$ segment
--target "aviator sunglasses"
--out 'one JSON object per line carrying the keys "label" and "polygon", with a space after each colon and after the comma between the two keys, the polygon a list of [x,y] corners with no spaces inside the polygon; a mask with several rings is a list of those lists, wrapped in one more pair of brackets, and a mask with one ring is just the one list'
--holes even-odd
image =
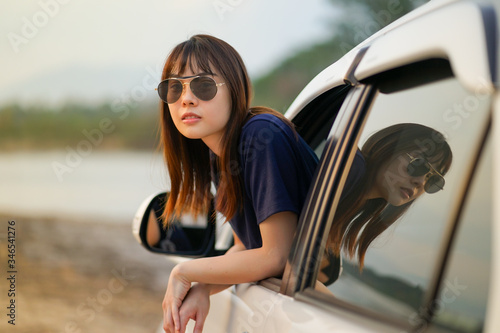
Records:
{"label": "aviator sunglasses", "polygon": [[411,159],[407,167],[407,172],[409,176],[415,177],[419,177],[428,174],[430,171],[431,173],[430,177],[425,181],[424,190],[430,194],[435,193],[443,189],[445,184],[445,181],[443,177],[428,161],[423,158],[418,157],[416,158],[407,153],[407,156]]}
{"label": "aviator sunglasses", "polygon": [[[181,96],[185,85],[188,83],[192,93],[199,99],[203,101],[208,101],[214,98],[217,93],[217,87],[225,84],[224,82],[220,83],[216,83],[214,79],[208,76],[194,75],[196,76],[190,76],[178,78],[171,78],[161,81],[156,89],[158,92],[160,99],[169,104],[175,103]],[[191,82],[182,82],[181,80],[189,79],[192,78]]]}

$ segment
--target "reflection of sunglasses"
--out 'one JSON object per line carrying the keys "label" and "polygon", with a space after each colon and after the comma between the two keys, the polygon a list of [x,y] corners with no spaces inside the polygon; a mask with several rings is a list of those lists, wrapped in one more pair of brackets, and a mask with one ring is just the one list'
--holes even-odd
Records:
{"label": "reflection of sunglasses", "polygon": [[[160,98],[165,102],[169,104],[175,103],[181,97],[184,87],[184,85],[189,84],[192,93],[199,99],[203,101],[208,101],[214,98],[217,93],[217,87],[226,83],[216,83],[212,77],[196,75],[198,76],[190,76],[179,78],[171,78],[164,80],[158,85],[157,90]],[[181,80],[189,79],[190,78],[194,78],[189,82],[182,83]]]}
{"label": "reflection of sunglasses", "polygon": [[415,177],[419,177],[425,175],[431,172],[430,178],[427,178],[425,183],[424,188],[427,193],[435,193],[444,188],[445,182],[443,177],[428,161],[423,158],[415,158],[407,153],[407,156],[411,159],[407,167],[407,172],[409,176]]}

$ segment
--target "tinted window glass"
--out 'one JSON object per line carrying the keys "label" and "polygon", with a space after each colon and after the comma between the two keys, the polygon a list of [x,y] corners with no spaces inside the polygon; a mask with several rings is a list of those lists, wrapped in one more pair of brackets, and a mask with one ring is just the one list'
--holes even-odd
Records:
{"label": "tinted window glass", "polygon": [[[380,221],[369,224],[350,225],[351,230],[359,229],[358,237],[352,237],[352,245],[354,249],[362,234],[367,239],[380,232],[369,245],[364,257],[364,266],[361,271],[357,251],[351,259],[346,250],[342,252],[343,262],[343,272],[336,282],[328,286],[329,292],[339,299],[401,320],[411,325],[415,325],[415,316],[421,306],[432,280],[443,238],[455,209],[460,201],[459,193],[469,172],[474,154],[484,133],[490,101],[479,88],[474,92],[466,91],[455,78],[448,78],[403,90],[378,94],[374,99],[372,107],[357,143],[362,155],[370,153],[370,162],[365,166],[356,158],[341,198],[341,203],[335,214],[333,225],[339,225],[339,209],[348,196],[362,198],[366,215],[372,217],[377,215],[374,209],[378,206],[383,212]],[[450,159],[441,152],[443,137],[435,135],[410,139],[414,124],[438,131],[444,136],[454,157],[448,170]],[[390,144],[380,134],[376,141],[372,136],[382,130],[392,128],[393,125],[406,126],[400,139],[390,141],[394,148],[390,154],[384,148]],[[397,216],[395,207],[408,206],[399,218],[387,216]],[[362,217],[357,211],[346,215],[358,220]],[[371,139],[371,150],[361,149]],[[319,273],[318,278],[328,282],[322,275],[327,269]],[[362,179],[353,184],[349,179],[353,173],[353,179]],[[432,194],[425,193],[424,188],[431,192],[438,191]]]}
{"label": "tinted window glass", "polygon": [[436,309],[436,316],[433,321],[433,331],[458,332],[478,332],[483,331],[490,280],[491,245],[492,223],[492,150],[490,145],[486,150],[474,177],[472,185],[468,193],[464,211],[459,224],[458,234],[454,243],[448,267],[441,287],[439,296],[434,304]]}
{"label": "tinted window glass", "polygon": [[315,152],[319,158],[322,154],[329,131],[351,87],[347,85],[343,85],[329,90],[317,97],[301,110],[292,120],[296,127],[298,132],[305,140]]}

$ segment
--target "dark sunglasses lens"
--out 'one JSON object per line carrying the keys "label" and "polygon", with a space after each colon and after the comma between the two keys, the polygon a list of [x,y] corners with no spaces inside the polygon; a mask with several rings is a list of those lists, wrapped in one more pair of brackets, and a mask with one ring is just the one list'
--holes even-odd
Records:
{"label": "dark sunglasses lens", "polygon": [[201,100],[208,101],[214,98],[217,92],[217,88],[216,84],[214,80],[208,77],[199,77],[192,80],[190,84],[190,88],[194,95]]}
{"label": "dark sunglasses lens", "polygon": [[163,81],[159,84],[157,89],[159,97],[166,103],[175,103],[179,98],[181,96],[183,87],[181,82],[178,80],[172,79],[168,79]]}
{"label": "dark sunglasses lens", "polygon": [[443,189],[445,184],[445,182],[444,178],[438,175],[432,175],[426,182],[424,186],[425,191],[430,194],[435,193]]}
{"label": "dark sunglasses lens", "polygon": [[182,93],[183,88],[183,84],[178,80],[173,79],[169,79],[168,81],[167,79],[167,92],[166,97],[167,103],[174,103],[178,100]]}
{"label": "dark sunglasses lens", "polygon": [[422,176],[426,174],[431,170],[425,160],[420,158],[416,158],[409,163],[407,169],[408,175],[409,175],[413,177],[417,177]]}

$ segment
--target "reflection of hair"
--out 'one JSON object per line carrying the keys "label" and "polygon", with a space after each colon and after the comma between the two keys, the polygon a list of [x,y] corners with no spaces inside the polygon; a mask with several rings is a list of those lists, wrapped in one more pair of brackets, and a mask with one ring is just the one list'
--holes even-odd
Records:
{"label": "reflection of hair", "polygon": [[[218,72],[230,93],[231,113],[221,141],[222,146],[221,154],[216,160],[219,173],[219,184],[217,192],[216,210],[222,213],[227,219],[231,219],[236,212],[241,206],[243,187],[239,172],[235,170],[233,161],[239,162],[238,153],[238,140],[243,124],[252,116],[259,113],[271,113],[277,116],[291,126],[290,122],[279,113],[268,108],[260,107],[250,108],[252,94],[251,83],[245,66],[239,54],[227,43],[217,38],[207,35],[195,35],[188,40],[176,46],[167,58],[162,74],[162,80],[181,74],[188,68],[192,71],[199,71],[213,74],[214,70]],[[179,215],[185,210],[191,211],[194,215],[207,212],[212,198],[210,190],[211,185],[209,148],[199,139],[189,139],[183,136],[176,128],[171,118],[168,103],[160,102],[161,118],[161,143],[171,182],[171,192],[164,213],[165,221],[169,221],[171,215]]]}
{"label": "reflection of hair", "polygon": [[379,169],[398,155],[418,151],[443,175],[448,171],[452,161],[452,152],[443,135],[431,128],[418,124],[404,123],[394,125],[381,130],[374,134],[366,141],[361,150],[366,162],[366,173],[353,190],[341,201],[337,210],[329,237],[330,245],[338,257],[342,248],[351,258],[357,253],[361,268],[363,267],[364,257],[367,250],[372,241],[398,219],[410,206],[414,200],[400,206],[389,205],[386,200],[381,198],[366,200],[364,198],[373,185]]}

